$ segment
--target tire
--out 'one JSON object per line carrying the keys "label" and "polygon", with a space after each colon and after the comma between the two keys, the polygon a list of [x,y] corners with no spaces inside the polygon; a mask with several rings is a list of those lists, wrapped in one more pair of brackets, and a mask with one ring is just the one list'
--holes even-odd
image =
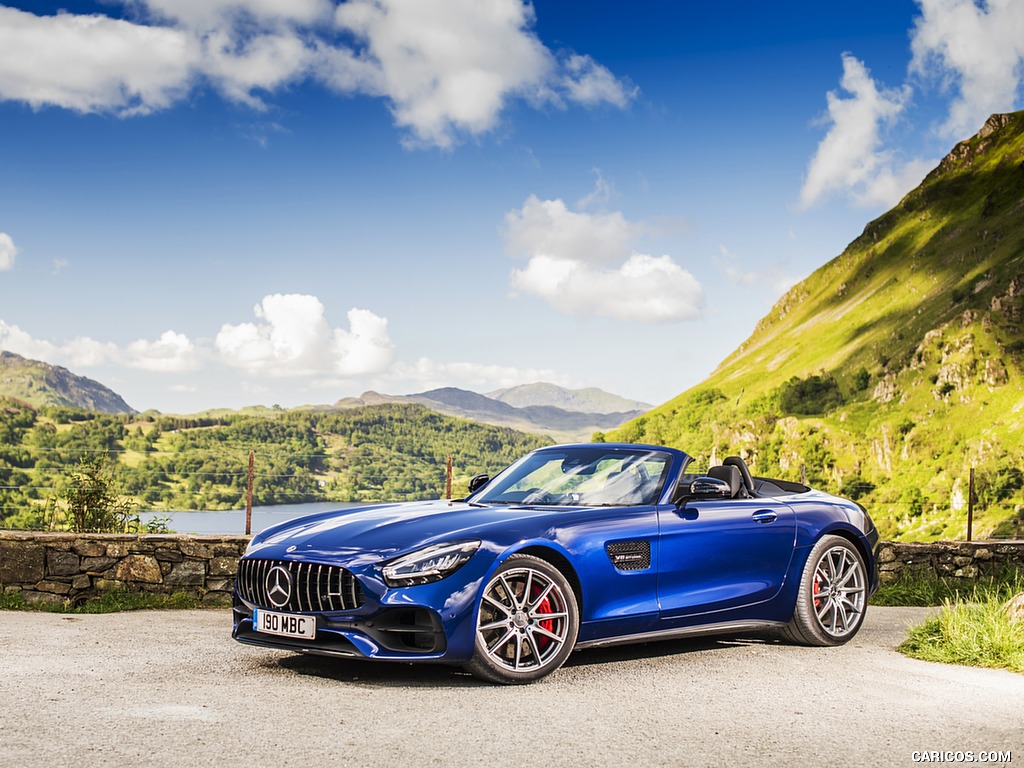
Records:
{"label": "tire", "polygon": [[539,680],[560,668],[573,650],[579,627],[579,613],[576,597],[568,581],[558,569],[546,561],[530,555],[513,555],[502,564],[482,590],[478,613],[474,657],[464,668],[480,679],[499,684],[522,684]]}
{"label": "tire", "polygon": [[821,538],[812,549],[803,571],[793,616],[782,634],[785,639],[800,644],[814,646],[834,646],[846,643],[857,633],[863,622],[867,605],[867,571],[863,557],[854,545],[842,536],[827,535]]}

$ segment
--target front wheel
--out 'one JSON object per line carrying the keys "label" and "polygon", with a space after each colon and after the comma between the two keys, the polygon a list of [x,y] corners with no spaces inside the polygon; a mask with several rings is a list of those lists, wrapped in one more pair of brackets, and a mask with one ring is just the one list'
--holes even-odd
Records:
{"label": "front wheel", "polygon": [[568,657],[574,647],[579,627],[578,603],[571,587],[563,574],[547,561],[528,555],[513,555],[501,565],[484,588],[478,616],[474,656],[465,668],[474,675],[490,682],[509,684],[529,683],[542,678],[558,669]]}
{"label": "front wheel", "polygon": [[830,535],[821,538],[812,549],[805,566],[792,619],[783,631],[783,635],[791,641],[812,646],[833,646],[845,643],[857,633],[864,619],[867,600],[867,570],[862,555],[852,543],[843,537]]}

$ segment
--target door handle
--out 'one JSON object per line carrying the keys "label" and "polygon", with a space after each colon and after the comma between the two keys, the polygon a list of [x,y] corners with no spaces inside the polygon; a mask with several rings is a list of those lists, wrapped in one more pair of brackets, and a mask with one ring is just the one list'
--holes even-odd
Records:
{"label": "door handle", "polygon": [[778,516],[776,512],[769,510],[761,510],[756,512],[752,515],[752,519],[758,523],[763,524],[769,524],[775,521]]}

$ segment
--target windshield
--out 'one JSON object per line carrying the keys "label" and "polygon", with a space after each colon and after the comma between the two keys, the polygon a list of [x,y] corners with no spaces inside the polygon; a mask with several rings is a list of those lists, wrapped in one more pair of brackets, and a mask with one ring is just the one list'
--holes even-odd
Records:
{"label": "windshield", "polygon": [[531,454],[499,475],[469,500],[479,503],[566,506],[630,506],[656,503],[665,479],[671,458],[668,454],[644,450],[630,451],[605,449],[587,446],[555,450],[544,450]]}

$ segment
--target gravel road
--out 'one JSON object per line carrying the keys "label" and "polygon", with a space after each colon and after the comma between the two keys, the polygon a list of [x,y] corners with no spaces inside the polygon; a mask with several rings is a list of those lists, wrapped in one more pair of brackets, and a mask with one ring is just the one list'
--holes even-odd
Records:
{"label": "gravel road", "polygon": [[577,652],[563,669],[541,683],[523,687],[492,687],[451,668],[358,662],[297,656],[243,646],[231,640],[229,611],[140,612],[92,616],[0,612],[0,767],[68,766],[348,766],[401,767],[493,765],[582,766],[709,766],[914,765],[915,752],[968,752],[1011,751],[1014,763],[1024,765],[1024,675],[939,665],[906,659],[893,650],[908,626],[923,619],[930,609],[871,608],[862,631],[847,647],[811,650],[752,638],[687,640]]}

